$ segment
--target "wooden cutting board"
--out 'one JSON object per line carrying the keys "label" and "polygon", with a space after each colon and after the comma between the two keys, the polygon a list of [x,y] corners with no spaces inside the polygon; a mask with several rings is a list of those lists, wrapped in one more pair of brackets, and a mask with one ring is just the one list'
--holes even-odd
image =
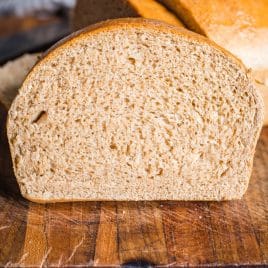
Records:
{"label": "wooden cutting board", "polygon": [[44,205],[32,203],[25,200],[20,196],[14,177],[11,173],[9,157],[5,137],[1,137],[2,148],[7,148],[1,151],[0,208],[0,266],[12,267],[17,266],[38,267],[59,266],[102,266],[147,267],[154,264],[161,266],[201,266],[258,265],[263,266],[268,265],[268,128],[264,128],[258,143],[253,172],[249,188],[243,200],[226,202],[98,202],[50,204]]}

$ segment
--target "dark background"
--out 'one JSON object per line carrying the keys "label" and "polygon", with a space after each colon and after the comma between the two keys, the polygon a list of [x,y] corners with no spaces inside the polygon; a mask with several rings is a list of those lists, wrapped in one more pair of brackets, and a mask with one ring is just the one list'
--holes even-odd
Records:
{"label": "dark background", "polygon": [[58,40],[70,33],[70,18],[72,15],[72,9],[75,3],[75,0],[0,0],[0,65],[25,53],[30,52],[37,52],[45,50]]}

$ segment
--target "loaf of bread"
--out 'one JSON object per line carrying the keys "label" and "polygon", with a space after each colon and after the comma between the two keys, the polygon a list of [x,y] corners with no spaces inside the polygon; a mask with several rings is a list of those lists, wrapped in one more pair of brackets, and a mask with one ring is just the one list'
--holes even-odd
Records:
{"label": "loaf of bread", "polygon": [[120,19],[105,22],[89,27],[71,36],[52,48],[30,72],[23,84],[9,111],[7,130],[15,173],[23,196],[33,201],[44,202],[87,200],[224,200],[241,198],[246,191],[251,173],[255,148],[262,124],[263,116],[263,106],[262,99],[253,84],[247,70],[239,60],[206,38],[184,29],[152,20],[138,19]]}
{"label": "loaf of bread", "polygon": [[[268,0],[262,0],[201,0],[197,1],[193,0],[158,0],[174,12],[186,26],[187,28],[206,36],[241,59],[247,67],[253,69],[256,80],[260,81],[260,77],[264,80],[268,81]],[[264,98],[266,110],[264,124],[268,126],[268,86],[262,82],[256,84]]]}
{"label": "loaf of bread", "polygon": [[155,0],[90,0],[77,0],[76,3],[72,18],[72,25],[75,31],[91,24],[103,21],[109,19],[123,18],[130,17],[144,17],[144,18],[160,20],[170,24],[178,26],[182,26],[182,23],[177,19],[175,15],[169,11]]}

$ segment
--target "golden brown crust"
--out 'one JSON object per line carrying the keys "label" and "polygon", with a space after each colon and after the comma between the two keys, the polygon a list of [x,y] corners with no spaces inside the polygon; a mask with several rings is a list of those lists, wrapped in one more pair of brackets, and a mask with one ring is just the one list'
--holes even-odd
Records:
{"label": "golden brown crust", "polygon": [[178,16],[186,25],[189,28],[206,36],[234,54],[240,58],[246,65],[248,67],[256,69],[259,68],[268,68],[268,0],[224,0],[201,0],[197,1],[193,0],[162,0],[160,1],[174,11]]}
{"label": "golden brown crust", "polygon": [[183,4],[183,1],[179,1],[175,0],[176,1],[170,0],[157,0],[161,3],[174,12],[177,16],[187,28],[195,32],[203,35],[206,36],[206,34],[205,32],[198,23],[192,13],[191,9],[187,8],[188,7]]}
{"label": "golden brown crust", "polygon": [[209,45],[214,47],[214,48],[233,60],[237,64],[245,71],[247,71],[242,61],[226,50],[207,38],[204,37],[191,31],[189,31],[181,27],[176,27],[166,23],[159,21],[149,19],[139,18],[123,18],[117,19],[104,21],[87,27],[75,32],[59,41],[48,50],[44,53],[42,58],[33,68],[29,73],[24,82],[31,76],[31,74],[40,63],[48,60],[56,54],[58,49],[64,49],[72,45],[72,43],[79,39],[89,35],[94,35],[100,32],[106,32],[114,29],[125,28],[140,28],[151,29],[159,32],[163,31],[168,32],[182,36],[186,38],[190,41],[197,42]]}
{"label": "golden brown crust", "polygon": [[128,0],[129,5],[142,17],[148,19],[153,19],[162,21],[176,26],[180,26],[183,27],[183,25],[180,20],[163,6],[154,0]]}

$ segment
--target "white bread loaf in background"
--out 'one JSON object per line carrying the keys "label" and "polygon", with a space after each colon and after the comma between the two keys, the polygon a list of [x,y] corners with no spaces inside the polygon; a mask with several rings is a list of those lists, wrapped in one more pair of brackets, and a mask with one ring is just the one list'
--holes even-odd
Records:
{"label": "white bread loaf in background", "polygon": [[56,45],[32,70],[24,82],[9,111],[7,130],[15,173],[23,196],[33,201],[44,202],[87,200],[225,200],[241,198],[246,191],[251,173],[255,148],[262,124],[263,116],[263,106],[262,99],[254,87],[246,69],[241,62],[206,38],[180,28],[154,21],[139,19],[120,19],[101,23],[83,30]]}
{"label": "white bread loaf in background", "polygon": [[263,98],[264,102],[265,109],[264,118],[264,126],[267,126],[268,124],[268,69],[260,71],[253,71],[253,79],[254,77],[256,87],[258,88]]}
{"label": "white bread loaf in background", "polygon": [[[8,153],[9,149],[6,131],[6,127],[7,113],[10,107],[11,103],[17,94],[18,90],[26,76],[37,60],[38,56],[37,54],[26,54],[14,60],[9,62],[0,67],[0,132],[1,130],[0,137],[0,176],[13,176],[10,154]],[[10,180],[12,185],[12,180]]]}
{"label": "white bread loaf in background", "polygon": [[25,78],[28,73],[37,61],[40,54],[26,54],[12,61],[10,61],[1,67],[0,68],[0,100],[7,110],[8,110],[13,100],[17,94],[18,90]]}
{"label": "white bread loaf in background", "polygon": [[85,27],[89,25],[109,19],[123,18],[130,17],[142,17],[144,18],[160,20],[173,25],[179,26],[183,26],[177,17],[160,4],[155,0],[90,0],[77,0],[74,10],[72,18],[72,24],[74,31]]}
{"label": "white bread loaf in background", "polygon": [[264,125],[268,125],[268,36],[268,0],[202,0],[197,1],[193,0],[158,0],[175,13],[178,17],[189,29],[206,36],[242,60],[245,65],[253,70],[254,77],[257,81],[256,85],[264,98],[265,108],[265,114]]}

